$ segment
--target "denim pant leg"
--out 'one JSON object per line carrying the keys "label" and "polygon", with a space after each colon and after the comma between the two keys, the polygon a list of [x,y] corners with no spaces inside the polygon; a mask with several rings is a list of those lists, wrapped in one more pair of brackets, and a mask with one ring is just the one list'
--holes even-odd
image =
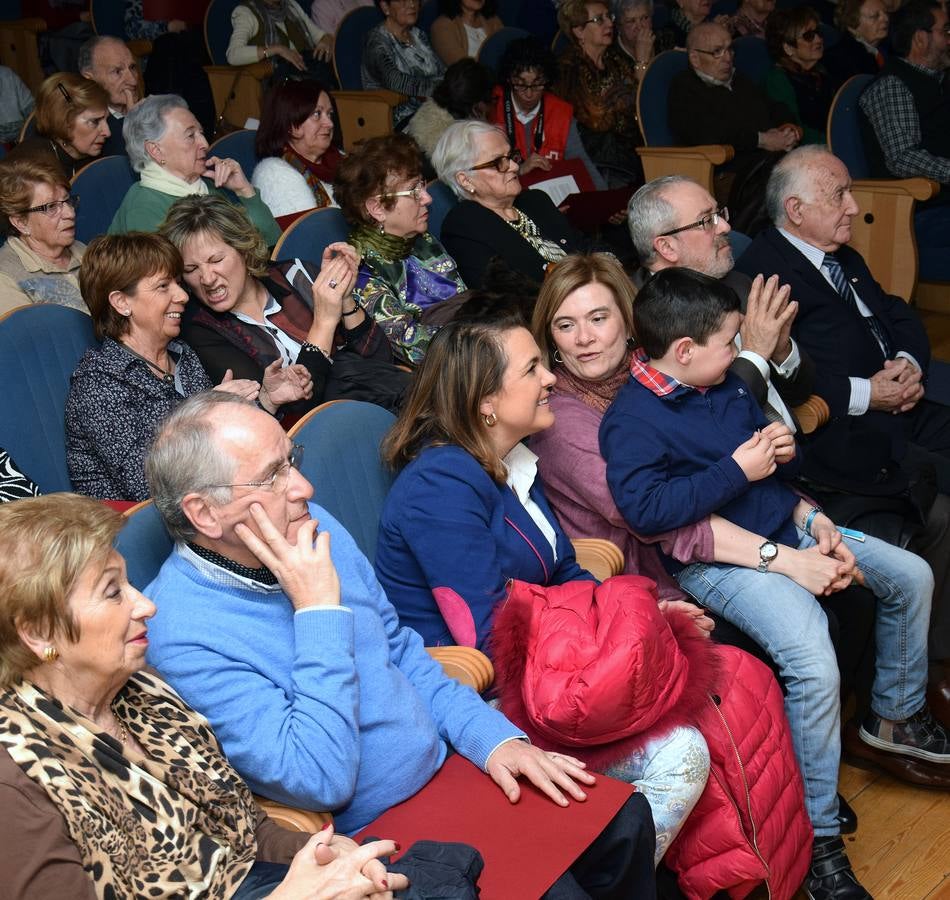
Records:
{"label": "denim pant leg", "polygon": [[[934,581],[930,567],[921,557],[868,535],[864,543],[845,537],[848,548],[854,553],[859,567],[864,574],[867,586],[877,596],[875,677],[872,689],[871,707],[876,714],[886,719],[901,720],[916,713],[924,706],[928,664],[927,641]],[[815,543],[810,537],[804,537],[799,547],[805,548]]]}
{"label": "denim pant leg", "polygon": [[656,830],[656,845],[654,864],[658,865],[669,846],[679,833],[685,821],[703,792],[709,773],[709,754],[705,739],[697,729],[685,725],[672,727],[668,732],[651,739],[629,756],[610,765],[603,774],[634,784],[649,802]]}
{"label": "denim pant leg", "polygon": [[837,782],[840,757],[840,728],[839,673],[825,615],[814,596],[785,575],[736,566],[696,563],[682,570],[677,577],[682,588],[700,603],[735,625],[759,643],[779,667],[786,689],[785,710],[791,731],[797,760],[804,781],[806,808],[817,836],[837,835]]}

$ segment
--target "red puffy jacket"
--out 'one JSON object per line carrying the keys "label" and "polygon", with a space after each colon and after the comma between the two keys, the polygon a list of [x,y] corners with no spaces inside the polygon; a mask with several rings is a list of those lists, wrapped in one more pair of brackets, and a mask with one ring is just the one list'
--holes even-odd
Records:
{"label": "red puffy jacket", "polygon": [[792,898],[804,877],[810,860],[812,833],[779,688],[768,668],[742,651],[713,643],[700,634],[688,616],[658,611],[654,582],[641,576],[617,576],[601,584],[574,582],[549,588],[513,581],[508,599],[495,613],[491,645],[501,709],[541,747],[573,754],[599,769],[630,754],[635,747],[679,724],[693,724],[703,733],[710,750],[711,770],[706,789],[664,858],[689,898],[707,898],[720,889],[739,899],[767,879],[772,899]]}

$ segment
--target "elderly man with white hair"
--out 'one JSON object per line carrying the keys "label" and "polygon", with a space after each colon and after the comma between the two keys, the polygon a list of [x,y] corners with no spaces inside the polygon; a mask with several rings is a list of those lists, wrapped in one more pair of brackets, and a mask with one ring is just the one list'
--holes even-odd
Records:
{"label": "elderly man with white hair", "polygon": [[142,99],[142,83],[138,63],[126,44],[118,38],[106,35],[98,35],[88,40],[79,48],[78,67],[81,75],[98,83],[109,94],[108,119],[110,135],[102,149],[102,156],[126,154],[125,143],[122,131],[123,120],[132,107]]}
{"label": "elderly man with white hair", "polygon": [[950,719],[950,680],[946,661],[950,659],[950,578],[946,551],[934,552],[943,542],[934,528],[934,510],[945,506],[950,488],[950,408],[924,398],[924,384],[930,360],[929,339],[915,310],[901,298],[887,294],[873,276],[861,255],[846,244],[851,239],[851,220],[858,211],[846,166],[822,146],[805,146],[787,155],[774,170],[768,184],[766,203],[774,226],[756,237],[736,266],[748,274],[776,274],[789,285],[799,306],[792,333],[817,366],[816,390],[828,401],[832,418],[826,434],[809,447],[810,458],[818,457],[825,469],[855,479],[866,473],[883,494],[888,483],[902,476],[918,484],[932,480],[934,471],[939,494],[932,507],[923,501],[922,516],[934,542],[932,550],[918,544],[914,548],[932,563],[937,585],[930,635],[931,701],[944,719]]}

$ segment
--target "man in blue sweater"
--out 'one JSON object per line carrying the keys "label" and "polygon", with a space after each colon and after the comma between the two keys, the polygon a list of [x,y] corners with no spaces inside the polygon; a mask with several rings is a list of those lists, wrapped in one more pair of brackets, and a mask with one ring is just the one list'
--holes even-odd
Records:
{"label": "man in blue sweater", "polygon": [[[149,660],[189,703],[208,717],[231,762],[257,793],[291,805],[334,812],[338,831],[352,833],[423,787],[442,766],[450,746],[488,773],[514,803],[519,797],[518,777],[524,776],[560,805],[586,798],[580,785],[594,782],[577,760],[529,746],[522,732],[471,690],[446,677],[413,630],[401,627],[368,562],[345,530],[327,512],[308,502],[314,489],[298,469],[302,454],[273,417],[232,395],[212,391],[190,397],[165,421],[147,460],[151,493],[177,546],[147,590],[159,609],[150,627]],[[639,885],[644,850],[652,879],[652,837],[641,848],[634,820],[643,812],[642,795],[613,820],[631,832],[612,864],[619,885]],[[653,835],[648,810],[645,831]]]}
{"label": "man in blue sweater", "polygon": [[950,738],[926,707],[927,637],[933,577],[921,558],[875,539],[845,540],[827,516],[783,483],[797,471],[796,444],[784,424],[769,424],[744,383],[730,371],[741,317],[736,293],[717,279],[674,266],[658,273],[642,288],[634,303],[634,326],[640,345],[632,363],[632,376],[603,418],[599,437],[611,494],[632,529],[651,535],[687,525],[715,512],[746,530],[749,540],[732,548],[717,548],[718,563],[689,565],[675,573],[683,589],[756,640],[779,666],[787,689],[786,708],[815,835],[812,866],[805,886],[810,897],[855,900],[869,896],[856,880],[840,839],[836,790],[840,752],[838,671],[825,617],[815,597],[841,590],[854,579],[863,580],[877,597],[877,661],[870,713],[860,730],[862,740],[881,750],[950,765]]}

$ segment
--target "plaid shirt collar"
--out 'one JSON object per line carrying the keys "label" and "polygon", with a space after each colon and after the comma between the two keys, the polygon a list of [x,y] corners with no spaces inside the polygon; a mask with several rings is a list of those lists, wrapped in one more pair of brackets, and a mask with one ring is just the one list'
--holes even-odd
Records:
{"label": "plaid shirt collar", "polygon": [[675,397],[690,390],[696,390],[703,394],[704,389],[696,388],[681,382],[650,365],[648,356],[641,348],[637,348],[634,352],[631,363],[631,374],[633,378],[660,398]]}

